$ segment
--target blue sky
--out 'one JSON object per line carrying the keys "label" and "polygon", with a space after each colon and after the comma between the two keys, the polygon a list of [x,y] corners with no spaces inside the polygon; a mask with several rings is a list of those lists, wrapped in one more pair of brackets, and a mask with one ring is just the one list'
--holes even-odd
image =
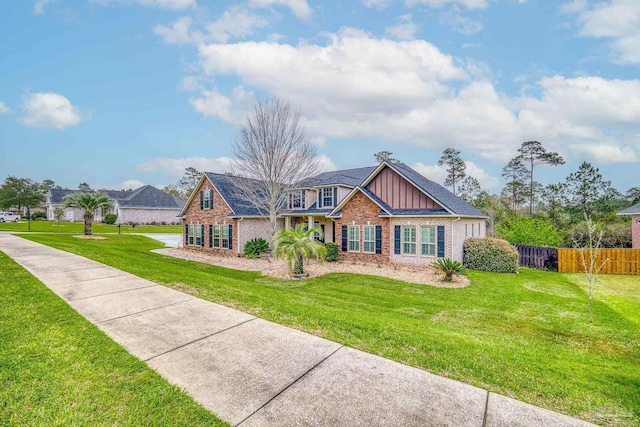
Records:
{"label": "blue sky", "polygon": [[341,2],[302,0],[247,0],[240,2],[193,0],[20,0],[0,4],[0,179],[8,175],[54,180],[60,185],[75,188],[82,180],[96,187],[120,188],[176,183],[186,166],[214,172],[229,171],[230,144],[257,99],[276,94],[300,109],[308,134],[318,146],[319,160],[326,169],[373,165],[373,152],[387,150],[431,179],[442,182],[445,172],[435,164],[446,147],[461,149],[470,174],[492,193],[501,191],[501,170],[524,140],[538,140],[567,159],[566,166],[538,169],[535,177],[544,184],[561,181],[584,160],[591,162],[621,191],[640,184],[640,4],[637,0],[561,1],[525,0],[368,0]]}

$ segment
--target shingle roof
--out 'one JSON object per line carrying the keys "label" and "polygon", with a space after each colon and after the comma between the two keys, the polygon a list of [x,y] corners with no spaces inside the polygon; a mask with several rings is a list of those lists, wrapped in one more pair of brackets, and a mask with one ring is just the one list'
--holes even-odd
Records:
{"label": "shingle roof", "polygon": [[[96,191],[107,196],[112,200],[116,200],[121,207],[127,207],[131,208],[135,207],[146,208],[166,208],[181,209],[184,205],[184,201],[152,186],[146,185],[133,191],[111,190],[98,190]],[[51,189],[51,204],[60,204],[64,203],[64,199],[67,195],[75,193],[81,190],[59,189]],[[91,191],[82,190],[86,192]]]}
{"label": "shingle roof", "polygon": [[262,184],[258,181],[229,175],[205,172],[205,174],[228,204],[235,216],[268,216],[268,212],[258,208],[242,197],[242,187],[236,183],[242,180],[250,183],[254,182],[259,189]]}
{"label": "shingle roof", "polygon": [[619,212],[618,211],[618,215],[633,215],[640,214],[640,203],[634,205]]}
{"label": "shingle roof", "polygon": [[486,217],[487,215],[458,197],[442,186],[428,179],[412,169],[404,163],[394,163],[388,165],[404,176],[420,189],[429,195],[440,204],[456,215],[471,216]]}
{"label": "shingle roof", "polygon": [[[166,208],[181,209],[184,205],[184,201],[154,187],[149,185],[146,185],[131,192],[111,191],[105,192],[110,197],[116,200],[121,207],[160,208]],[[120,199],[120,197],[126,194],[126,197]]]}
{"label": "shingle roof", "polygon": [[331,185],[343,185],[351,187],[354,187],[362,183],[376,168],[376,166],[366,167],[326,172],[320,174],[312,178],[306,179],[300,182],[296,187],[304,188]]}

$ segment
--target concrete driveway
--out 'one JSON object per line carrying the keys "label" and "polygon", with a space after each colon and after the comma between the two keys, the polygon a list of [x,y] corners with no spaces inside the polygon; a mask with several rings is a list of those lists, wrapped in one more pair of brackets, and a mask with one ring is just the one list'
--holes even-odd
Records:
{"label": "concrete driveway", "polygon": [[[168,234],[151,233],[147,234],[138,234],[148,237],[161,242],[165,244],[165,246],[177,248],[182,246],[182,234]],[[139,233],[130,233],[133,234],[137,234]]]}
{"label": "concrete driveway", "polygon": [[232,425],[253,426],[478,426],[587,426],[585,422],[559,414],[357,350],[170,289],[102,264],[10,235],[0,235],[0,249],[18,262],[90,321],[174,384],[185,389],[194,399]]}

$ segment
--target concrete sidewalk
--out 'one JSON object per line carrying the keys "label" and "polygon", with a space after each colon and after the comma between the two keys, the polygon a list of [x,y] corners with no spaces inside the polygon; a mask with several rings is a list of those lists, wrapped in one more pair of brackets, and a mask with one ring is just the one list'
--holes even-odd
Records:
{"label": "concrete sidewalk", "polygon": [[233,425],[252,426],[328,425],[371,426],[585,426],[590,424],[452,380],[340,345],[330,341],[257,318],[248,314],[190,296],[90,260],[6,234],[0,236],[0,250],[18,262],[85,317],[171,382],[185,389],[194,399]]}

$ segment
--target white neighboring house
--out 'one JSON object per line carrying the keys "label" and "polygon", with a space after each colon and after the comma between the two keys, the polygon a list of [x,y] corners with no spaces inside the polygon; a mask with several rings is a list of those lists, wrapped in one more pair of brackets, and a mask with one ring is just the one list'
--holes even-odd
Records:
{"label": "white neighboring house", "polygon": [[[105,214],[114,212],[118,216],[117,223],[127,223],[134,222],[138,224],[161,223],[171,224],[179,222],[178,215],[184,205],[184,201],[152,186],[147,185],[132,191],[96,190],[109,198],[114,206],[110,212],[103,212],[101,208],[94,212],[94,221],[99,222],[103,220]],[[48,220],[55,220],[54,209],[63,205],[65,196],[81,190],[59,189],[50,189],[46,196],[45,206]],[[63,220],[68,221],[83,221],[83,212],[76,208],[66,208]]]}

